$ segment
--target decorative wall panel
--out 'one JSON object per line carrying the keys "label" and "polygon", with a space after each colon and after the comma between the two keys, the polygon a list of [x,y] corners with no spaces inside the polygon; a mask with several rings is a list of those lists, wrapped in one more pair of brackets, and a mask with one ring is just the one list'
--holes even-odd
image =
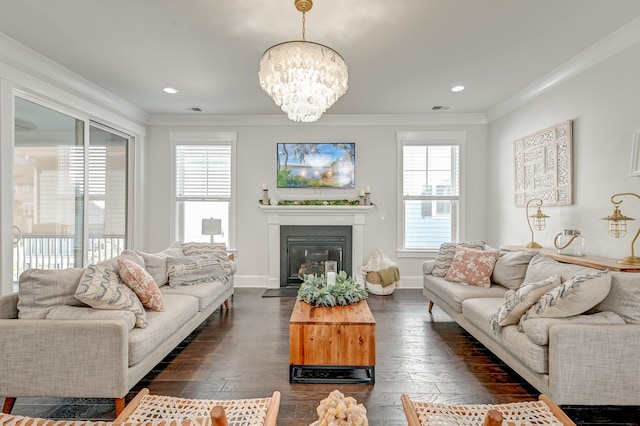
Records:
{"label": "decorative wall panel", "polygon": [[544,205],[569,205],[573,203],[572,196],[572,120],[561,123],[514,141],[514,160],[515,200],[516,206],[525,206],[528,200],[535,198],[543,200]]}

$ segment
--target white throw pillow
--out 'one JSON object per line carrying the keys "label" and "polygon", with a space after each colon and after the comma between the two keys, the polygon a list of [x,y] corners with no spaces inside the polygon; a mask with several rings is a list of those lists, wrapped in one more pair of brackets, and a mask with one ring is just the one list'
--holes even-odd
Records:
{"label": "white throw pillow", "polygon": [[168,257],[167,261],[169,285],[172,289],[184,285],[191,285],[209,282],[219,282],[226,284],[232,274],[232,269],[229,261],[211,257],[207,255],[192,256]]}
{"label": "white throw pillow", "polygon": [[85,269],[75,294],[76,298],[86,304],[94,308],[100,309],[119,310],[127,310],[133,312],[136,317],[136,327],[141,328],[147,328],[146,313],[142,304],[134,292],[123,283],[121,282],[117,273],[111,270],[108,266],[98,265],[91,265]]}
{"label": "white throw pillow", "polygon": [[166,260],[167,256],[163,256],[156,254],[154,254],[138,251],[135,252],[142,257],[144,261],[144,267],[148,273],[152,276],[154,280],[159,287],[168,283]]}
{"label": "white throw pillow", "polygon": [[489,321],[492,329],[496,334],[502,326],[517,324],[521,317],[541,296],[551,289],[560,285],[560,277],[552,276],[540,281],[533,283],[523,283],[521,287],[517,290],[509,290],[504,294],[505,301],[501,306],[498,311],[490,316]]}
{"label": "white throw pillow", "polygon": [[542,317],[551,318],[563,318],[581,314],[594,307],[606,297],[610,289],[611,281],[611,275],[607,269],[593,274],[581,275],[575,276],[549,291],[541,296],[521,318],[518,327],[519,331],[523,331],[522,323],[529,319]]}
{"label": "white throw pillow", "polygon": [[182,250],[186,256],[204,255],[208,255],[212,257],[223,257],[228,259],[226,249],[226,243],[199,243],[192,242],[188,243],[182,243]]}

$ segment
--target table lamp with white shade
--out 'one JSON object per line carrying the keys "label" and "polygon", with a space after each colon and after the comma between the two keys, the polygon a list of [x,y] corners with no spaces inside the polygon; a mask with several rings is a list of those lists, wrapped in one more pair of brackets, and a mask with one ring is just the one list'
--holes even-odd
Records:
{"label": "table lamp with white shade", "polygon": [[211,218],[202,218],[202,235],[210,235],[210,242],[213,243],[215,235],[221,235],[222,232],[221,227],[221,219]]}

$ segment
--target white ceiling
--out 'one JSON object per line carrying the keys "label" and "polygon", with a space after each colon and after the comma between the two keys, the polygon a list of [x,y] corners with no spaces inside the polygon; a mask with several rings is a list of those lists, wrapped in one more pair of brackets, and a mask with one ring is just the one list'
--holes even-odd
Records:
{"label": "white ceiling", "polygon": [[[315,0],[313,8],[306,16],[306,39],[331,46],[343,56],[349,68],[349,91],[328,110],[332,114],[425,114],[435,105],[451,106],[450,113],[486,113],[623,26],[640,17],[640,0]],[[0,0],[0,32],[43,55],[150,114],[204,114],[229,115],[282,114],[269,96],[260,89],[257,77],[258,63],[263,52],[272,45],[283,41],[301,38],[301,14],[289,0]],[[176,95],[166,95],[161,89],[168,85],[181,91]],[[450,88],[459,83],[467,88],[462,93],[451,93]],[[201,107],[205,113],[183,112],[182,107]]]}

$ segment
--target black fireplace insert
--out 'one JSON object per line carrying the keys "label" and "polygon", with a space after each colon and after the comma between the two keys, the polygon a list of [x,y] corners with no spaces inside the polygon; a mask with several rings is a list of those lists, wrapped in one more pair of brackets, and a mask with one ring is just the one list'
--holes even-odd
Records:
{"label": "black fireplace insert", "polygon": [[320,275],[324,274],[325,260],[337,261],[338,271],[344,270],[348,275],[352,275],[351,259],[352,255],[352,226],[295,226],[289,225],[280,227],[280,287],[299,286],[302,282],[303,275],[314,274]]}

